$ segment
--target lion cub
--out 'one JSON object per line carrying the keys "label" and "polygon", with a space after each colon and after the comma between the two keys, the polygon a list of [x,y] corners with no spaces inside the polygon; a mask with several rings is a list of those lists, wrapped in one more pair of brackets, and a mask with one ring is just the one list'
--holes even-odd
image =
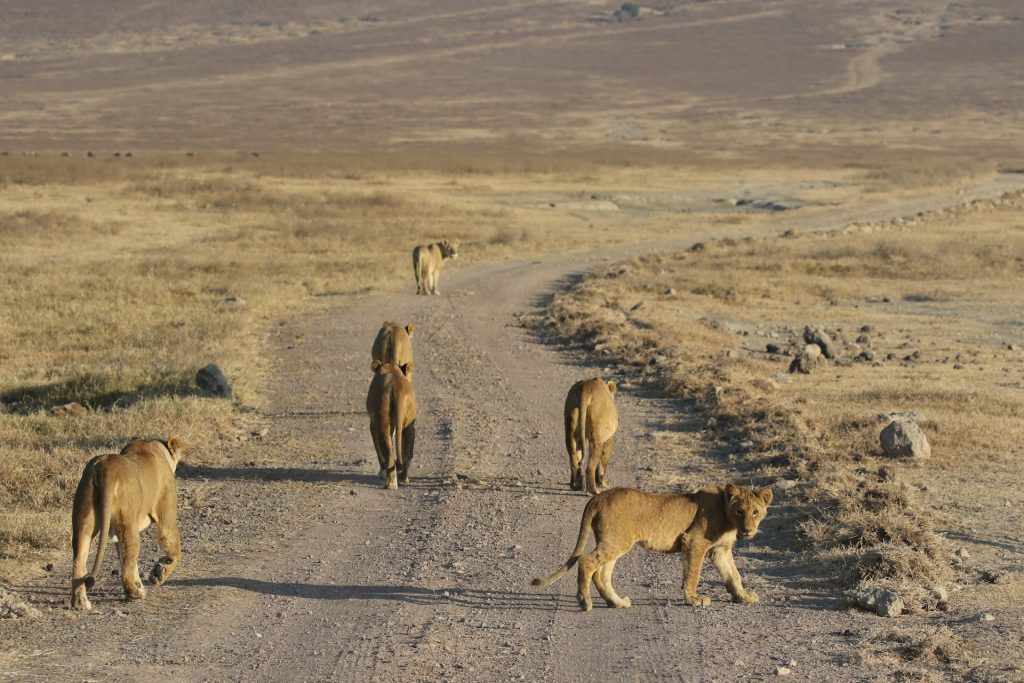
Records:
{"label": "lion cub", "polygon": [[406,485],[409,481],[409,470],[413,454],[417,408],[415,393],[411,380],[413,369],[412,362],[402,366],[381,363],[378,359],[371,362],[371,368],[375,373],[369,388],[366,405],[370,420],[370,430],[380,467],[380,475],[387,489],[397,489],[399,481]]}
{"label": "lion cub", "polygon": [[458,259],[459,240],[446,240],[441,242],[415,247],[412,254],[414,271],[417,284],[417,294],[428,295],[439,295],[438,282],[442,266],[446,259]]}
{"label": "lion cub", "polygon": [[582,462],[586,459],[586,490],[591,494],[597,494],[601,488],[607,488],[607,468],[614,442],[614,437],[618,424],[618,417],[614,399],[617,389],[616,383],[596,378],[576,382],[569,391],[564,405],[565,439],[570,462],[570,487],[574,490],[583,490]]}
{"label": "lion cub", "polygon": [[384,364],[390,363],[399,366],[413,363],[413,355],[411,339],[415,330],[415,326],[410,324],[403,327],[397,323],[386,321],[382,325],[373,344],[371,354],[372,360],[377,360]]}
{"label": "lion cub", "polygon": [[[120,453],[97,456],[87,463],[76,491],[73,506],[73,567],[71,604],[74,609],[92,609],[86,593],[95,584],[95,577],[101,566],[109,534],[115,537],[121,564],[121,577],[126,596],[131,599],[143,599],[145,595],[138,567],[140,532],[152,522],[157,524],[159,544],[167,554],[153,568],[149,578],[153,585],[160,585],[172,574],[180,559],[180,540],[176,522],[177,506],[175,471],[182,454],[182,446],[178,439],[171,437],[167,441],[135,439],[126,445]],[[86,573],[90,539],[98,534],[99,538],[92,570]]]}
{"label": "lion cub", "polygon": [[[710,487],[686,495],[654,494],[627,488],[615,488],[591,498],[585,508],[575,549],[564,565],[551,576],[531,582],[536,586],[546,586],[559,579],[578,561],[578,599],[584,611],[590,611],[592,606],[589,587],[592,580],[602,597],[610,607],[630,607],[631,601],[616,594],[611,582],[616,561],[639,542],[645,548],[668,553],[684,553],[684,595],[687,605],[706,606],[711,599],[696,593],[704,558],[709,554],[735,602],[748,603],[758,602],[758,595],[744,589],[731,553],[737,538],[750,538],[755,535],[772,499],[772,492],[768,487],[757,491],[728,484],[723,487]],[[591,528],[597,545],[591,553],[583,554]]]}

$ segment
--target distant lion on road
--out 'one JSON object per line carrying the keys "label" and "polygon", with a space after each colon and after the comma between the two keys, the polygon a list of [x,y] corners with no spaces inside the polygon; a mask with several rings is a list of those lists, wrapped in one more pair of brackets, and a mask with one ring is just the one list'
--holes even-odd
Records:
{"label": "distant lion on road", "polygon": [[428,295],[439,295],[438,283],[444,260],[458,258],[459,240],[446,240],[441,242],[415,247],[413,251],[413,263],[417,286],[417,294]]}
{"label": "distant lion on road", "polygon": [[582,490],[584,486],[582,466],[586,459],[586,490],[591,494],[598,494],[601,488],[607,488],[607,468],[614,442],[614,437],[618,424],[618,417],[614,399],[617,389],[616,383],[596,377],[575,383],[569,391],[564,405],[565,439],[570,462],[570,487],[574,490]]}

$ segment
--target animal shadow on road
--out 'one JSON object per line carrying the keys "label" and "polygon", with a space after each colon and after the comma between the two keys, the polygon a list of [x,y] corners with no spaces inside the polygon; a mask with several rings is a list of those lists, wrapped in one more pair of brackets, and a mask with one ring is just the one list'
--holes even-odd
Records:
{"label": "animal shadow on road", "polygon": [[351,472],[328,469],[313,469],[297,467],[268,467],[246,466],[218,467],[181,463],[177,470],[177,477],[184,480],[195,479],[215,480],[287,481],[315,483],[347,483],[374,486],[378,486],[382,483],[376,473]]}
{"label": "animal shadow on road", "polygon": [[238,577],[211,577],[181,580],[174,583],[181,586],[213,587],[218,586],[275,596],[325,600],[376,600],[404,602],[419,605],[452,605],[480,609],[506,610],[510,609],[552,611],[562,608],[579,609],[574,596],[535,593],[474,589],[455,587],[436,589],[412,586],[370,585],[329,585],[288,582],[274,582]]}

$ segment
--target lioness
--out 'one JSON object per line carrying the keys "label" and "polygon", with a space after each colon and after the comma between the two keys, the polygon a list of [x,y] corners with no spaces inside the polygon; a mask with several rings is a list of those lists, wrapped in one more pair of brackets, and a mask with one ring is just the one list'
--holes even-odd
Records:
{"label": "lioness", "polygon": [[397,366],[407,365],[413,363],[413,355],[411,338],[414,333],[415,327],[412,323],[404,327],[396,323],[385,321],[382,325],[372,347],[372,359],[380,361],[384,364],[393,364]]}
{"label": "lioness", "polygon": [[440,293],[437,287],[441,269],[445,259],[458,259],[459,240],[446,240],[441,242],[415,247],[412,254],[414,270],[417,284],[417,294],[428,295],[426,294],[436,295]]}
{"label": "lioness", "polygon": [[[708,553],[736,603],[758,602],[758,595],[744,589],[731,552],[737,538],[750,538],[755,535],[772,499],[772,492],[768,487],[757,491],[726,484],[683,495],[645,493],[634,489],[616,488],[602,493],[590,499],[585,508],[576,547],[567,562],[551,576],[531,582],[536,586],[546,586],[559,579],[578,561],[578,599],[585,612],[592,608],[589,586],[592,580],[609,607],[630,607],[631,601],[616,594],[611,582],[616,561],[638,542],[645,548],[668,553],[684,553],[684,599],[689,606],[706,606],[711,599],[696,593],[704,558]],[[597,545],[589,554],[583,554],[591,528]]]}
{"label": "lioness", "polygon": [[380,467],[379,475],[384,480],[386,489],[397,489],[399,481],[404,484],[409,483],[409,470],[413,455],[417,403],[411,379],[413,364],[398,366],[374,360],[370,365],[375,374],[370,385],[367,398],[367,409],[370,419],[370,430]]}
{"label": "lioness", "polygon": [[565,437],[570,463],[570,487],[574,490],[583,490],[582,460],[587,459],[586,489],[591,494],[597,494],[601,488],[607,488],[606,470],[611,453],[618,424],[618,416],[614,401],[617,387],[613,381],[606,382],[597,377],[577,382],[569,391],[564,405]]}
{"label": "lioness", "polygon": [[[158,542],[166,553],[151,570],[150,579],[153,585],[160,585],[171,575],[181,558],[180,540],[176,522],[177,506],[175,471],[182,454],[182,446],[178,438],[172,437],[166,441],[135,439],[128,443],[119,454],[100,455],[90,460],[85,467],[75,495],[73,506],[73,567],[71,604],[74,609],[92,609],[86,590],[92,588],[101,565],[109,534],[115,538],[121,563],[121,577],[126,596],[131,599],[143,599],[145,595],[138,567],[140,532],[153,522],[158,526]],[[86,568],[91,538],[98,534],[99,538],[92,570],[86,574]]]}

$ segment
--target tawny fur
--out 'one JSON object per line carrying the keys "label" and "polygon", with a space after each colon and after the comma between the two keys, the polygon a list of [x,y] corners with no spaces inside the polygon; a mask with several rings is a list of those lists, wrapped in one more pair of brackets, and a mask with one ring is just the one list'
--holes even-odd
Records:
{"label": "tawny fur", "polygon": [[575,490],[583,490],[584,484],[582,465],[586,461],[586,491],[591,494],[596,494],[603,488],[608,488],[607,468],[614,442],[614,437],[618,424],[618,417],[614,399],[617,390],[616,383],[596,378],[578,381],[569,391],[564,406],[565,438],[570,464],[570,487]]}
{"label": "tawny fur", "polygon": [[413,455],[417,409],[415,393],[410,379],[413,369],[412,363],[402,366],[384,364],[376,360],[370,365],[375,374],[369,387],[366,406],[370,419],[370,430],[380,467],[380,475],[388,489],[397,489],[399,481],[406,485],[409,481],[409,471]]}
{"label": "tawny fur", "polygon": [[[177,509],[175,470],[182,454],[182,444],[172,436],[166,441],[136,439],[127,444],[120,453],[97,456],[87,463],[75,494],[72,513],[73,535],[73,563],[71,604],[74,609],[92,609],[86,590],[92,587],[100,569],[109,535],[116,536],[124,592],[129,599],[143,599],[145,594],[138,568],[140,532],[152,522],[158,526],[158,542],[166,553],[151,570],[150,579],[153,585],[160,585],[172,574],[180,560],[180,539],[176,521]],[[99,538],[92,570],[86,572],[90,542],[97,534]]]}
{"label": "tawny fur", "polygon": [[417,294],[428,295],[435,295],[440,294],[438,287],[441,269],[445,259],[458,259],[458,252],[459,240],[446,240],[441,242],[415,247],[412,254],[414,271],[417,284]]}
{"label": "tawny fur", "polygon": [[[546,586],[563,577],[573,565],[578,563],[578,600],[585,611],[591,611],[590,582],[594,583],[599,593],[610,607],[630,607],[631,601],[618,595],[612,585],[612,576],[616,561],[638,543],[643,547],[661,552],[684,554],[683,591],[687,605],[706,606],[711,599],[696,592],[704,559],[709,555],[735,602],[750,603],[759,601],[755,593],[744,589],[732,553],[736,538],[749,538],[755,535],[772,499],[772,491],[767,488],[757,491],[728,484],[723,487],[709,487],[695,493],[681,495],[648,493],[628,488],[615,488],[595,496],[588,501],[583,514],[576,546],[566,563],[551,576],[534,579],[533,586]],[[595,538],[595,548],[587,554],[583,552],[592,530]]]}
{"label": "tawny fur", "polygon": [[372,359],[379,361],[383,364],[393,364],[397,366],[413,364],[413,353],[411,339],[415,330],[415,326],[410,324],[403,327],[396,323],[388,321],[383,323],[373,344],[371,353]]}

